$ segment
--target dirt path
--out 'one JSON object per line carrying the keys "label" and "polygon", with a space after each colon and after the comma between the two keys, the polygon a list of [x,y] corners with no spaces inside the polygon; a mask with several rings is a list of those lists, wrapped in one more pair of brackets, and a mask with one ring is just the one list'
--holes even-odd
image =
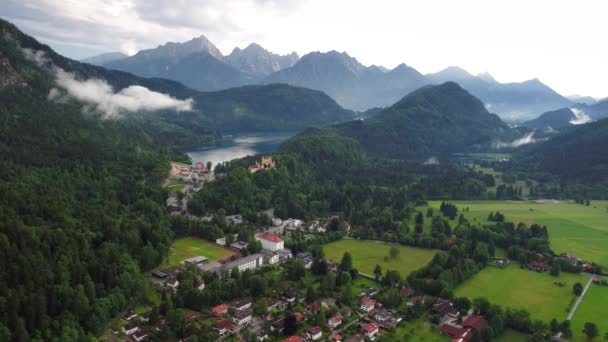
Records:
{"label": "dirt path", "polygon": [[577,300],[570,311],[567,317],[567,320],[571,320],[575,313],[578,307],[582,301],[585,295],[592,283],[593,277],[590,277],[589,280],[584,288],[582,293],[577,299]]}

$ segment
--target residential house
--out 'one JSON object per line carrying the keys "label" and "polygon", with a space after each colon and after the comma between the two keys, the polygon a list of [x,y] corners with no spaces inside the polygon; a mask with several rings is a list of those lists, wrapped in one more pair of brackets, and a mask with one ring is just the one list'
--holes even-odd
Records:
{"label": "residential house", "polygon": [[314,341],[318,340],[322,338],[322,328],[318,326],[313,326],[315,327],[311,327],[308,331],[307,334],[308,339]]}
{"label": "residential house", "polygon": [[418,304],[423,304],[425,303],[425,299],[424,296],[416,296],[410,298],[407,303],[407,306],[414,306]]}
{"label": "residential house", "polygon": [[252,318],[252,310],[250,309],[246,309],[244,310],[236,311],[234,314],[233,318],[233,322],[239,325],[243,325],[248,323],[251,322]]}
{"label": "residential house", "polygon": [[306,306],[306,310],[311,314],[315,314],[319,312],[322,308],[321,304],[317,303],[312,303]]}
{"label": "residential house", "polygon": [[179,285],[179,281],[178,281],[177,277],[170,276],[165,282],[165,286],[170,289],[174,291],[176,291]]}
{"label": "residential house", "polygon": [[313,259],[313,258],[309,253],[303,252],[296,254],[296,258],[301,260],[303,262],[305,269],[309,269],[312,267]]}
{"label": "residential house", "polygon": [[321,300],[321,305],[326,308],[329,309],[330,309],[336,306],[336,300],[333,298],[329,298],[329,297]]}
{"label": "residential house", "polygon": [[135,341],[139,342],[143,340],[148,337],[149,333],[150,332],[146,329],[140,329],[131,335],[133,337]]}
{"label": "residential house", "polygon": [[329,329],[332,330],[336,329],[338,326],[342,324],[342,317],[340,314],[336,314],[330,318],[329,319],[327,324]]}
{"label": "residential house", "polygon": [[282,334],[284,329],[285,321],[284,317],[272,323],[270,329],[271,327],[271,331],[276,332],[279,334]]}
{"label": "residential house", "polygon": [[403,297],[409,298],[410,297],[414,294],[414,290],[410,287],[405,287],[400,289],[400,295]]}
{"label": "residential house", "polygon": [[366,337],[373,341],[379,334],[379,326],[377,323],[373,322],[369,323],[364,326],[363,327],[363,331]]}
{"label": "residential house", "polygon": [[332,335],[330,339],[333,342],[341,342],[342,340],[342,336],[338,334],[334,334],[336,335]]}
{"label": "residential house", "polygon": [[221,304],[212,308],[212,314],[216,317],[220,317],[227,314],[228,312],[229,306],[226,304]]}
{"label": "residential house", "polygon": [[219,245],[224,246],[226,245],[226,237],[224,237],[216,239],[215,243]]}
{"label": "residential house", "polygon": [[360,309],[365,312],[370,312],[374,309],[376,305],[376,301],[371,299],[368,297],[364,297],[361,301]]}
{"label": "residential house", "polygon": [[252,307],[252,301],[250,298],[246,298],[244,299],[240,299],[232,303],[232,308],[236,311],[240,311],[244,310],[249,309]]}
{"label": "residential house", "polygon": [[434,314],[438,315],[439,317],[443,317],[453,311],[453,303],[449,300],[438,298],[434,301],[434,302],[430,311]]}
{"label": "residential house", "polygon": [[355,334],[344,341],[345,342],[364,342],[365,340],[363,336],[359,334]]}
{"label": "residential house", "polygon": [[165,279],[167,276],[168,275],[161,271],[156,270],[158,271],[152,271],[152,276],[158,279]]}
{"label": "residential house", "polygon": [[139,330],[139,326],[135,323],[133,322],[129,322],[131,323],[128,323],[122,327],[122,332],[126,335],[130,335],[134,333]]}
{"label": "residential house", "polygon": [[149,310],[148,312],[146,312],[141,315],[140,316],[140,321],[146,323],[150,321],[151,313]]}
{"label": "residential house", "polygon": [[278,250],[284,249],[284,240],[280,238],[274,234],[267,232],[263,232],[255,235],[255,239],[261,243],[263,249],[275,252]]}
{"label": "residential house", "polygon": [[297,336],[291,336],[283,340],[285,342],[304,342],[304,341],[301,337],[296,335]]}
{"label": "residential house", "polygon": [[128,310],[123,316],[123,320],[127,321],[131,321],[130,320],[137,317],[139,315],[132,310]]}
{"label": "residential house", "polygon": [[214,324],[214,328],[218,333],[220,336],[224,336],[233,332],[234,330],[234,325],[230,320],[224,319],[222,320],[216,321]]}
{"label": "residential house", "polygon": [[372,288],[369,288],[365,290],[360,294],[360,296],[365,297],[374,297],[377,293],[376,289]]}
{"label": "residential house", "polygon": [[469,332],[465,329],[461,327],[452,324],[446,323],[445,323],[440,326],[440,332],[452,338],[452,341],[460,341],[461,339],[465,341],[469,338],[468,336]]}

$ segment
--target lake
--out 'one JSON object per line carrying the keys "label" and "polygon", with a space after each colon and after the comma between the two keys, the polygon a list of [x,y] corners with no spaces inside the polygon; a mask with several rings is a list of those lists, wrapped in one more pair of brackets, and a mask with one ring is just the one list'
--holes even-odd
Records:
{"label": "lake", "polygon": [[280,144],[289,138],[297,134],[299,132],[275,132],[273,133],[242,133],[229,136],[225,136],[221,143],[217,146],[207,147],[192,151],[186,152],[193,162],[206,162],[211,161],[214,166],[220,163],[248,156],[272,152],[276,151]]}

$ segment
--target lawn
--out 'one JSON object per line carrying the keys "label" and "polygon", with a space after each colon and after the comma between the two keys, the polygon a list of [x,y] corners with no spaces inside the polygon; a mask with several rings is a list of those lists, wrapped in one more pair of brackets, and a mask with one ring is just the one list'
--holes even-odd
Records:
{"label": "lawn", "polygon": [[597,325],[600,333],[600,337],[603,338],[604,334],[608,333],[608,305],[608,287],[592,284],[582,301],[575,314],[572,320],[572,330],[576,341],[587,341],[582,332],[585,322],[592,322]]}
{"label": "lawn", "polygon": [[192,237],[193,238],[182,238],[175,240],[171,246],[168,259],[161,267],[162,268],[180,265],[183,260],[197,256],[205,256],[211,261],[225,258],[236,253],[228,249],[201,239]]}
{"label": "lawn", "polygon": [[428,323],[428,317],[424,317],[413,321],[408,321],[403,323],[396,329],[390,333],[383,331],[381,334],[382,338],[381,341],[404,341],[427,342],[449,342],[450,338],[441,334],[436,326]]}
{"label": "lawn", "polygon": [[[559,277],[552,277],[548,272],[542,273],[520,269],[519,264],[512,264],[504,269],[492,267],[487,267],[459,286],[455,291],[455,297],[467,297],[471,299],[478,297],[485,297],[492,303],[500,305],[504,308],[508,307],[521,309],[525,309],[530,312],[532,319],[538,319],[548,322],[555,317],[560,321],[565,319],[573,299],[572,286],[577,282],[585,285],[590,276],[585,275],[578,275],[562,272]],[[555,286],[556,281],[565,283],[564,287]]]}
{"label": "lawn", "polygon": [[[552,203],[542,203],[534,201],[453,201],[460,209],[469,208],[468,212],[464,212],[465,216],[473,222],[486,223],[489,213],[499,211],[505,215],[507,221],[520,222],[528,224],[536,223],[548,227],[552,250],[558,253],[568,252],[576,255],[586,260],[608,266],[608,201],[592,201],[590,206],[566,202]],[[439,208],[441,202],[435,201],[428,204],[435,208]],[[418,210],[426,210],[425,207]]]}
{"label": "lawn", "polygon": [[[416,248],[384,243],[375,241],[344,239],[323,246],[326,258],[333,261],[340,262],[344,253],[349,252],[353,259],[353,265],[361,272],[372,275],[376,264],[379,264],[384,272],[388,270],[398,270],[404,278],[412,272],[421,268],[428,264],[437,252],[433,250]],[[391,247],[397,247],[400,251],[399,256],[395,259],[390,259],[386,262],[384,257],[388,257],[389,251]]]}

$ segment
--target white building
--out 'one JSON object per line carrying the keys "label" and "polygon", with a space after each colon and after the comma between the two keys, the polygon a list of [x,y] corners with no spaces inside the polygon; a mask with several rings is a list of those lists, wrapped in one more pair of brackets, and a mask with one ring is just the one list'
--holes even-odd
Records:
{"label": "white building", "polygon": [[264,265],[264,258],[262,254],[253,254],[227,263],[217,270],[219,272],[223,272],[225,271],[228,276],[232,270],[232,269],[237,268],[240,272],[244,271],[248,269],[255,269],[260,267]]}
{"label": "white building", "polygon": [[264,257],[264,264],[272,265],[277,263],[280,261],[280,257],[279,254],[276,253],[268,250],[262,250],[261,253]]}
{"label": "white building", "polygon": [[256,240],[261,242],[263,249],[271,251],[275,251],[279,250],[284,249],[284,241],[277,236],[271,233],[266,232],[262,232],[255,235]]}

